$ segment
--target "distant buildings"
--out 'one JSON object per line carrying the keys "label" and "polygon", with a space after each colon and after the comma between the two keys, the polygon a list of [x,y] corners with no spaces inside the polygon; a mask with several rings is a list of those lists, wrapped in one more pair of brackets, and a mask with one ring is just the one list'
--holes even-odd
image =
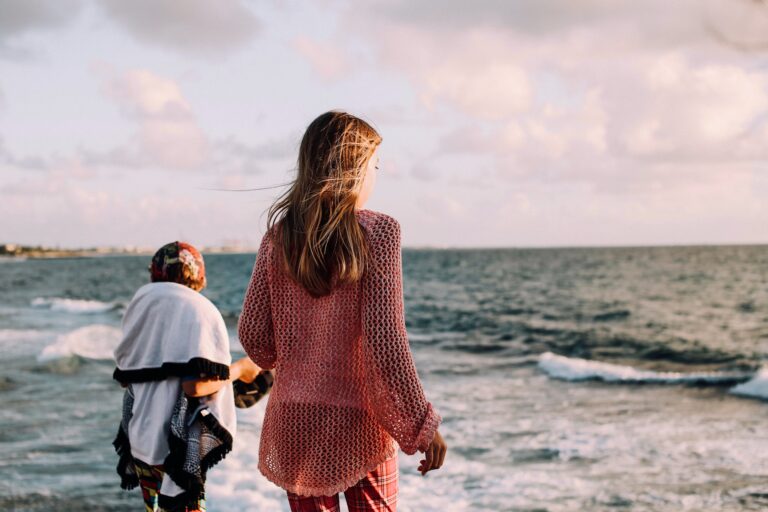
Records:
{"label": "distant buildings", "polygon": [[[89,257],[115,255],[150,255],[154,254],[155,249],[147,247],[132,246],[118,247],[99,247],[83,249],[65,249],[40,246],[27,246],[7,243],[0,245],[0,257],[54,258]],[[234,242],[221,246],[203,247],[203,253],[235,253],[256,252],[253,248],[241,243]]]}
{"label": "distant buildings", "polygon": [[15,244],[2,244],[0,247],[0,255],[17,255],[21,254],[22,247]]}

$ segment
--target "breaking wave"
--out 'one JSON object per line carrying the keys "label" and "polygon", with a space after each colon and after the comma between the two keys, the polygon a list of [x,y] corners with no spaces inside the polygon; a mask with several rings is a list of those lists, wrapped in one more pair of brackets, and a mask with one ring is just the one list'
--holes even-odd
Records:
{"label": "breaking wave", "polygon": [[100,313],[110,311],[118,306],[114,303],[104,302],[93,300],[89,300],[62,298],[45,298],[39,297],[32,300],[31,304],[33,307],[46,308],[51,310],[77,314],[87,314]]}
{"label": "breaking wave", "polygon": [[[673,384],[696,384],[729,385],[746,381],[754,376],[754,372],[732,372],[722,371],[700,372],[677,372],[644,370],[628,366],[578,358],[572,358],[555,354],[547,351],[539,357],[538,367],[553,378],[570,381],[578,381],[595,380],[607,382],[628,383]],[[764,390],[768,391],[768,382],[763,382]]]}
{"label": "breaking wave", "polygon": [[731,389],[730,392],[733,394],[766,400],[768,400],[768,367],[764,367],[748,381],[740,384]]}
{"label": "breaking wave", "polygon": [[82,327],[68,333],[58,336],[55,341],[44,348],[37,357],[38,362],[44,363],[74,357],[99,360],[108,360],[113,359],[113,353],[121,339],[121,329],[112,326],[95,324]]}

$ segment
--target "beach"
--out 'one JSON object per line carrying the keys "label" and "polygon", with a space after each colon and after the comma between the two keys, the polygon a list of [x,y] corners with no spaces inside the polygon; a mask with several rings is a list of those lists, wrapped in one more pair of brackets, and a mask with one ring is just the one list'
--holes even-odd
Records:
{"label": "beach", "polygon": [[[416,470],[420,457],[400,455],[400,511],[761,510],[768,505],[768,431],[764,428],[768,407],[768,375],[761,372],[768,341],[768,246],[713,246],[595,249],[404,250],[403,261],[407,326],[417,367],[428,397],[443,417],[441,431],[449,447],[444,467],[423,477]],[[121,389],[111,378],[113,348],[119,340],[121,314],[136,289],[148,280],[146,256],[108,256],[91,258],[0,261],[0,398],[0,509],[26,511],[59,510],[138,510],[139,491],[121,491],[115,468],[117,458],[111,445],[120,416]],[[259,433],[266,401],[238,413],[239,428],[233,452],[210,472],[207,488],[208,511],[243,510],[288,511],[283,491],[266,480],[256,469]],[[204,292],[225,315],[235,356],[243,354],[236,337],[236,323],[255,254],[206,255],[209,286]]]}

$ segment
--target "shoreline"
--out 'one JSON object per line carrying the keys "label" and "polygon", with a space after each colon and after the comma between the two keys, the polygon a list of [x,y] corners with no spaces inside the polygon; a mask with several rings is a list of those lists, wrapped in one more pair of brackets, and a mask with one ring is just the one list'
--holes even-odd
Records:
{"label": "shoreline", "polygon": [[[0,251],[0,261],[5,260],[16,260],[73,259],[107,257],[130,256],[142,256],[151,257],[155,252],[149,249],[131,250],[124,250],[116,249],[112,250],[86,249],[74,249],[70,250],[62,249],[43,249],[39,250],[8,252],[4,252]],[[236,250],[230,250],[218,248],[207,249],[203,248],[201,252],[208,255],[221,254],[255,254],[256,250],[244,250],[240,249]]]}
{"label": "shoreline", "polygon": [[[428,246],[403,246],[402,250],[415,252],[426,251],[453,251],[457,252],[494,251],[551,251],[572,250],[589,251],[612,250],[635,250],[639,249],[658,250],[688,248],[692,249],[701,248],[737,248],[768,247],[768,244],[711,244],[689,245],[607,246],[594,246],[510,247],[450,247]],[[150,249],[145,248],[133,250],[116,248],[112,249],[25,249],[5,252],[0,244],[0,260],[59,259],[71,259],[124,256],[151,256],[155,253]],[[242,254],[256,254],[257,250],[253,248],[222,248],[218,247],[208,248],[203,247],[200,252],[209,255],[225,254],[229,255]]]}
{"label": "shoreline", "polygon": [[26,260],[66,259],[76,259],[101,257],[138,255],[136,256],[151,255],[150,253],[138,252],[109,252],[87,251],[65,251],[45,251],[11,254],[0,254],[0,260],[17,260],[21,261]]}

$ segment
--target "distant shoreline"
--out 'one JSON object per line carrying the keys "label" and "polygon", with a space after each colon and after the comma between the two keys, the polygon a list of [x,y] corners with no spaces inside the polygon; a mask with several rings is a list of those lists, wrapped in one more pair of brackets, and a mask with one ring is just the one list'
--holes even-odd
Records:
{"label": "distant shoreline", "polygon": [[[153,256],[154,250],[147,248],[115,248],[111,247],[103,248],[72,249],[50,248],[39,246],[24,246],[12,244],[0,245],[0,259],[53,259],[86,258],[113,256]],[[255,249],[227,247],[202,248],[203,254],[231,254],[256,253]]]}
{"label": "distant shoreline", "polygon": [[[0,260],[11,259],[63,259],[86,258],[121,256],[151,256],[155,252],[149,248],[117,248],[113,247],[78,249],[49,248],[38,246],[22,246],[11,244],[0,245]],[[703,244],[655,245],[575,246],[518,246],[504,247],[500,246],[474,247],[428,246],[403,246],[403,250],[410,251],[497,251],[501,250],[532,251],[565,250],[619,250],[689,248],[740,247],[768,247],[768,243],[755,243]],[[200,250],[204,255],[225,254],[254,254],[258,251],[254,248],[234,247],[204,247]]]}

